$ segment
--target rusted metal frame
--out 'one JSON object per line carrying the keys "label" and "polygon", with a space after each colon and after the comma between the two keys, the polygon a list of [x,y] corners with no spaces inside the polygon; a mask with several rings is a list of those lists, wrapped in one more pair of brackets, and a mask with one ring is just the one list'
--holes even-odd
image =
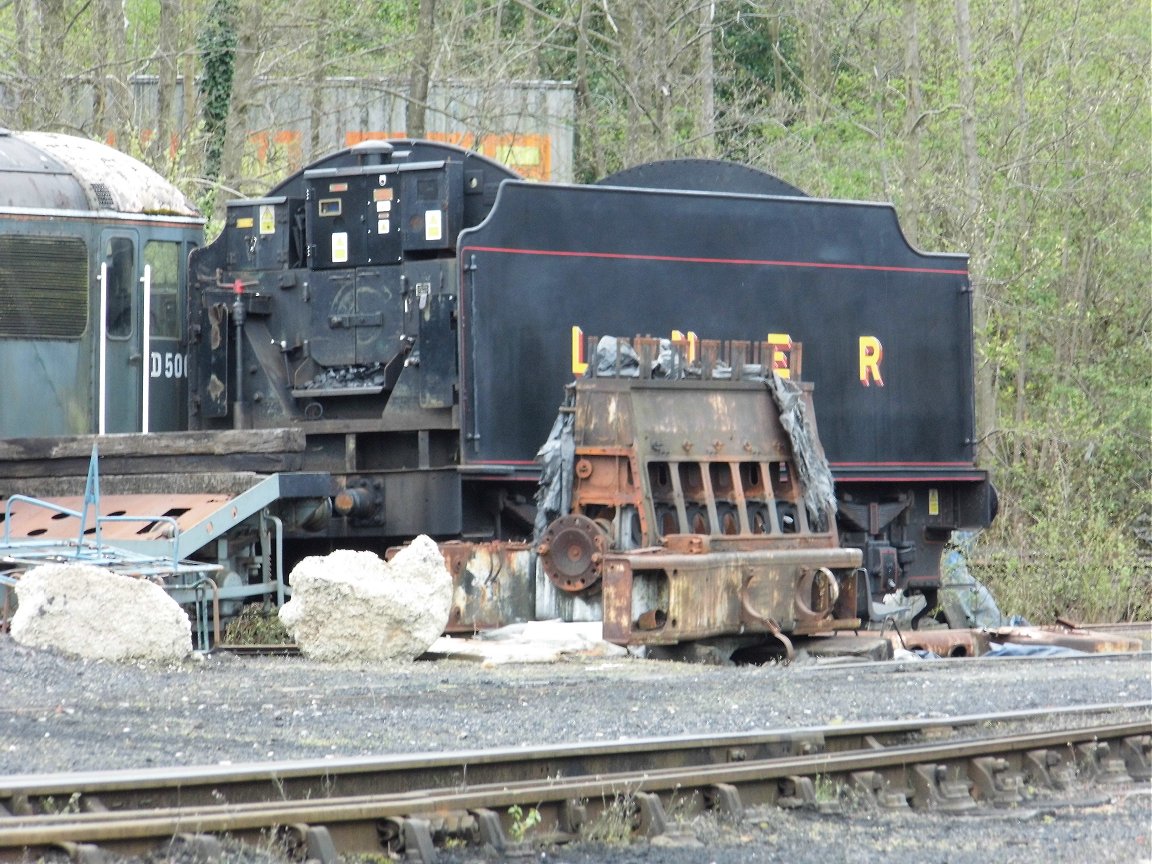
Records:
{"label": "rusted metal frame", "polygon": [[785,657],[789,662],[795,659],[795,650],[792,642],[782,631],[778,622],[771,618],[763,615],[751,607],[747,592],[752,576],[747,576],[741,588],[740,593],[741,615],[742,623],[748,621],[758,621],[764,625],[776,640],[782,644],[785,650]]}
{"label": "rusted metal frame", "polygon": [[[579,446],[575,453],[575,472],[577,476],[573,491],[573,512],[579,512],[576,504],[584,502],[592,504],[608,504],[618,507],[623,504],[637,504],[642,498],[642,486],[637,483],[622,489],[620,483],[588,483],[589,479],[597,474],[596,467],[598,463],[612,462],[618,464],[623,461],[635,476],[640,472],[636,461],[633,448],[613,446],[603,446],[593,447]],[[580,477],[580,459],[588,460],[591,467],[588,477]],[[582,495],[586,487],[594,493],[599,493],[601,497]],[[616,479],[620,477],[619,469],[611,472]],[[611,486],[615,486],[615,492],[609,491]]]}
{"label": "rusted metal frame", "polygon": [[652,369],[654,358],[658,355],[659,347],[659,340],[652,337],[638,337],[631,339],[631,346],[637,354],[639,362],[639,379],[649,381],[652,377]]}
{"label": "rusted metal frame", "polygon": [[989,631],[989,638],[991,642],[1039,645],[1051,645],[1089,652],[1121,651],[1125,652],[1142,650],[1143,644],[1140,639],[1127,637],[1120,633],[1115,634],[1065,626],[1009,627],[996,628]]}
{"label": "rusted metal frame", "polygon": [[718,534],[722,533],[716,501],[716,497],[711,480],[710,462],[706,460],[697,460],[695,463],[700,473],[701,492],[708,515],[710,534]]}
{"label": "rusted metal frame", "polygon": [[682,486],[682,481],[679,468],[676,462],[672,460],[666,460],[669,467],[669,477],[672,490],[673,502],[676,509],[678,527],[682,530],[677,533],[690,533],[687,511],[687,504]]}
{"label": "rusted metal frame", "polygon": [[[453,583],[452,603],[445,632],[470,634],[525,619],[528,610],[518,608],[517,602],[524,602],[534,577],[527,569],[530,544],[499,541],[480,543],[464,541],[449,541],[438,544]],[[525,584],[510,584],[520,576]],[[389,549],[389,558],[399,549]],[[477,572],[470,570],[472,564]]]}
{"label": "rusted metal frame", "polygon": [[[607,506],[613,509],[618,536],[611,538],[615,542],[623,541],[623,533],[628,527],[624,521],[624,508],[630,506],[635,508],[640,524],[641,538],[650,538],[654,536],[650,531],[654,514],[650,514],[642,480],[638,480],[640,468],[633,448],[613,447],[597,447],[593,448],[578,448],[576,454],[576,478],[573,484],[572,503],[572,512],[588,515],[587,508],[591,506]],[[611,483],[589,483],[588,479],[611,474],[615,481]],[[588,477],[580,477],[581,459],[590,466]],[[633,482],[626,481],[626,474],[631,474]]]}
{"label": "rusted metal frame", "polygon": [[879,635],[888,640],[897,648],[926,650],[943,657],[976,657],[988,654],[994,643],[1067,647],[1087,653],[1122,652],[1140,651],[1144,647],[1141,640],[1115,634],[1084,630],[1066,631],[1044,627],[1015,627],[1005,628],[906,630],[881,631]]}
{"label": "rusted metal frame", "polygon": [[822,566],[831,569],[844,569],[856,566],[861,554],[856,548],[822,547],[814,549],[805,548],[759,549],[734,552],[720,551],[699,555],[669,554],[656,551],[639,550],[631,553],[614,553],[612,557],[623,560],[640,569],[645,569],[654,564],[662,568],[697,567],[703,558],[711,558],[713,563],[722,566],[755,567],[772,566]]}
{"label": "rusted metal frame", "polygon": [[[739,525],[738,534],[748,535],[752,533],[751,519],[748,510],[747,500],[744,491],[743,484],[740,477],[739,462],[737,458],[727,458],[710,463],[723,465],[728,475],[728,484],[730,488],[726,501],[736,511]],[[723,527],[717,515],[717,533],[723,534]]]}
{"label": "rusted metal frame", "polygon": [[[734,536],[723,534],[723,525],[719,508],[719,497],[712,482],[712,465],[722,465],[732,479],[732,488],[725,501],[736,510],[740,526],[740,535],[753,536],[749,505],[749,501],[740,478],[740,460],[725,459],[679,459],[659,460],[668,466],[679,523],[683,533],[694,533],[687,514],[688,498],[684,490],[681,474],[684,466],[695,466],[701,475],[701,501],[692,500],[693,505],[703,504],[707,511],[709,522],[709,536]],[[769,511],[773,510],[771,501],[765,501],[765,506]]]}
{"label": "rusted metal frame", "polygon": [[777,502],[776,479],[772,474],[770,462],[759,461],[758,464],[765,496],[764,505],[767,511],[769,529],[767,533],[777,537],[783,535],[782,527],[780,523]]}
{"label": "rusted metal frame", "polygon": [[[770,549],[692,554],[661,552],[614,553],[605,557],[603,573],[603,632],[605,640],[621,644],[670,644],[677,641],[748,632],[768,632],[779,638],[785,626],[790,629],[795,620],[795,572],[797,568],[849,569],[859,565],[859,550],[834,547],[818,549]],[[665,611],[666,627],[645,629],[655,622],[633,619],[633,598],[636,572],[663,572],[669,586],[668,607]],[[781,601],[787,606],[788,617],[778,621],[776,615],[754,607],[749,596],[750,583],[759,577],[778,584]],[[844,626],[859,626],[854,618]]]}

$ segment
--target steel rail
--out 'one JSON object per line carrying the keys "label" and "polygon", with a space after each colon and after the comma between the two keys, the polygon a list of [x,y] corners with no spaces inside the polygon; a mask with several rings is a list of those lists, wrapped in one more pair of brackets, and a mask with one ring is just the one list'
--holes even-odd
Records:
{"label": "steel rail", "polygon": [[1152,711],[1152,703],[1110,703],[1038,711],[1024,710],[940,718],[921,718],[738,733],[633,739],[610,742],[573,743],[527,748],[505,748],[365,757],[312,759],[243,764],[0,776],[0,821],[8,813],[29,815],[56,809],[66,801],[72,810],[118,810],[173,805],[187,806],[272,800],[286,800],[406,791],[418,788],[454,787],[549,777],[641,771],[857,749],[945,735],[958,728],[1027,723],[1129,712]]}
{"label": "steel rail", "polygon": [[433,860],[433,834],[480,837],[496,846],[509,845],[495,808],[528,807],[546,814],[542,821],[555,836],[570,837],[615,808],[622,808],[631,830],[656,834],[665,822],[662,800],[677,797],[699,809],[718,810],[737,817],[745,803],[816,804],[815,779],[855,788],[875,803],[954,810],[1022,803],[1023,779],[1058,789],[1073,771],[1108,783],[1148,779],[1152,735],[1152,718],[1142,720],[994,737],[762,759],[732,763],[544,779],[339,798],[175,808],[163,810],[18,817],[0,820],[0,849],[27,849],[96,842],[110,848],[139,851],[176,838],[222,833],[235,837],[267,838],[276,826],[310,848],[310,857],[334,858],[337,845],[347,851],[407,850],[426,862]]}

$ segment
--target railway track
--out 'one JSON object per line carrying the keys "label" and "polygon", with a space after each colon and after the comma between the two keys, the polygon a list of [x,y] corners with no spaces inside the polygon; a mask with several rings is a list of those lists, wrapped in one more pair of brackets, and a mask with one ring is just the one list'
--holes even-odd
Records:
{"label": "railway track", "polygon": [[507,852],[526,840],[543,845],[576,840],[612,826],[615,834],[653,836],[666,830],[671,807],[681,817],[708,811],[723,819],[738,820],[746,807],[767,805],[832,809],[848,797],[870,807],[966,812],[982,808],[1025,807],[1084,783],[1127,785],[1152,779],[1152,704],[1139,703],[1041,712],[1017,712],[718,736],[651,739],[603,744],[180,769],[0,777],[0,859],[13,861],[61,850],[77,860],[99,860],[105,853],[138,854],[176,845],[210,858],[222,846],[219,838],[280,846],[290,858],[335,861],[339,854],[385,852],[430,864],[440,844],[486,844]]}

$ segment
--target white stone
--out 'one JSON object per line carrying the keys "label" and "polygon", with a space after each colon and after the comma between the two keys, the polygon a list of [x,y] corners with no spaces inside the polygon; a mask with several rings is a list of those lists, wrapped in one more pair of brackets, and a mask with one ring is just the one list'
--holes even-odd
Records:
{"label": "white stone", "polygon": [[569,622],[550,620],[519,623],[491,630],[481,631],[471,638],[441,636],[429,649],[432,654],[458,659],[477,661],[486,666],[510,664],[554,663],[571,656],[608,658],[629,656],[629,649],[603,641],[601,622]]}
{"label": "white stone", "polygon": [[117,661],[170,661],[185,658],[192,651],[191,624],[185,612],[160,586],[144,579],[119,574],[93,565],[77,563],[43,565],[26,572],[16,585],[18,607],[11,621],[11,636],[19,643],[34,647],[49,648],[91,659]]}
{"label": "white stone", "polygon": [[293,570],[289,578],[293,598],[280,609],[280,619],[305,656],[325,661],[412,660],[424,653],[447,626],[452,597],[452,580],[437,545],[422,534],[387,563],[372,552],[338,550],[328,555],[305,558]]}

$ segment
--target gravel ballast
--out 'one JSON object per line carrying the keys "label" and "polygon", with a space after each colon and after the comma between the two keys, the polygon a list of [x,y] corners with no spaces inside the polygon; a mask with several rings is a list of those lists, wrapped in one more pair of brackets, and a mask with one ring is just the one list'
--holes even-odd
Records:
{"label": "gravel ballast", "polygon": [[[1062,658],[711,667],[629,658],[575,658],[551,664],[503,664],[490,667],[464,660],[332,666],[298,657],[240,656],[220,653],[169,664],[120,664],[72,659],[52,652],[24,647],[0,634],[0,775],[455,750],[674,735],[794,728],[854,721],[934,717],[1112,703],[1152,702],[1152,667],[1148,654]],[[852,861],[1152,861],[1149,789],[1095,799],[1093,806],[964,817],[901,813],[821,815],[778,811],[754,814],[739,825],[694,824],[669,839],[622,848],[576,847],[544,853],[536,860],[585,864],[595,861],[629,862]],[[451,861],[486,860],[481,851],[452,852]]]}

